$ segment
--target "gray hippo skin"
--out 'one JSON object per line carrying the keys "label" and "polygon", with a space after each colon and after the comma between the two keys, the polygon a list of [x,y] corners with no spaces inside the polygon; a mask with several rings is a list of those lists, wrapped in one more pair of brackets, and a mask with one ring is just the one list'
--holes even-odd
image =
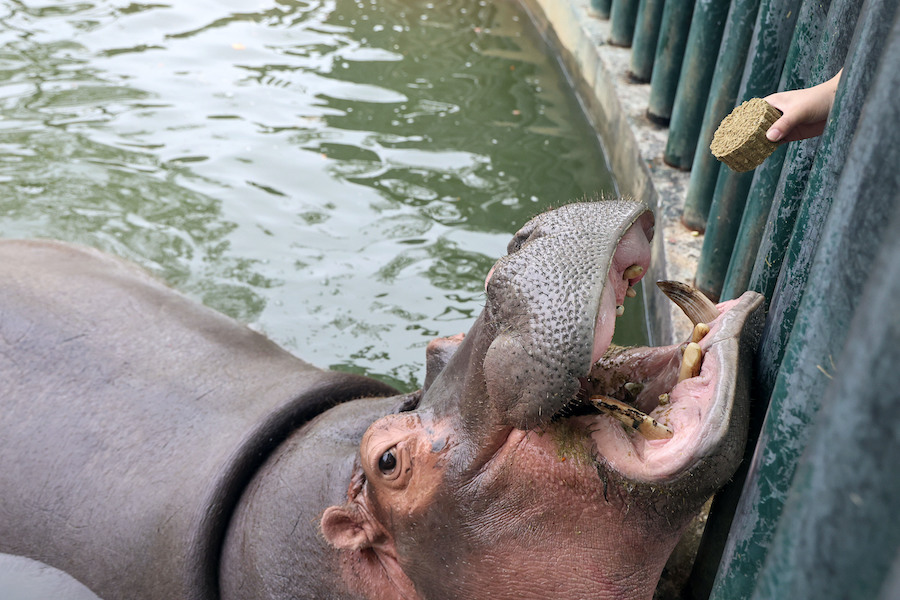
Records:
{"label": "gray hippo skin", "polygon": [[[486,280],[486,306],[467,335],[437,340],[430,345],[425,390],[404,396],[370,379],[318,370],[283,351],[260,335],[167,289],[133,266],[95,251],[51,242],[0,241],[0,552],[28,556],[66,571],[105,599],[369,598],[374,599],[649,598],[678,536],[707,498],[730,477],[740,460],[746,427],[748,365],[760,324],[761,297],[752,293],[716,307],[683,289],[679,301],[694,320],[709,323],[711,331],[698,342],[704,354],[700,373],[678,382],[684,344],[658,348],[610,348],[616,313],[649,264],[653,218],[641,202],[619,199],[567,205],[534,218],[519,231]],[[593,407],[597,395],[628,402],[668,428],[671,438],[652,439]]]}

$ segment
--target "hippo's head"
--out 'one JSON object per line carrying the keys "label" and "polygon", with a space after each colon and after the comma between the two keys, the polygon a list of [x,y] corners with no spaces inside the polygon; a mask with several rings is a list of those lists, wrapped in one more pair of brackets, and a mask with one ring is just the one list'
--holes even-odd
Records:
{"label": "hippo's head", "polygon": [[650,598],[663,567],[682,530],[706,499],[730,477],[739,462],[745,438],[747,355],[751,350],[761,298],[754,293],[717,307],[691,291],[677,287],[673,296],[693,319],[710,327],[698,344],[703,366],[686,343],[662,348],[610,348],[616,317],[649,265],[653,218],[644,203],[620,199],[568,205],[534,218],[519,231],[488,276],[486,306],[467,336],[436,345],[441,354],[452,356],[436,378],[432,372],[417,408],[378,419],[366,430],[359,448],[359,463],[345,504],[326,509],[321,524],[326,541],[342,551],[345,581],[361,595],[374,598]]}

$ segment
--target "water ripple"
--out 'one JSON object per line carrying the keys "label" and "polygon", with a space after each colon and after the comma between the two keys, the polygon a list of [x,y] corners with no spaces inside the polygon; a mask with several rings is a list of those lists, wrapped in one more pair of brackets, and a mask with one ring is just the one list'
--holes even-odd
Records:
{"label": "water ripple", "polygon": [[259,0],[253,3],[175,0],[165,3],[106,0],[30,5],[6,3],[0,13],[0,236],[53,237],[95,246],[135,260],[189,295],[246,322],[316,364],[372,374],[407,388],[421,381],[427,339],[466,329],[483,301],[483,278],[513,231],[536,212],[587,193],[613,190],[601,153],[565,83],[514,3],[460,0],[411,3],[406,0]]}

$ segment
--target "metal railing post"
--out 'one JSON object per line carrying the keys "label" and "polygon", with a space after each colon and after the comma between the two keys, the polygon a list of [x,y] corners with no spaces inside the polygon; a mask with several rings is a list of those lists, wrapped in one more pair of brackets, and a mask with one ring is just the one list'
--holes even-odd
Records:
{"label": "metal railing post", "polygon": [[645,83],[650,81],[653,70],[658,38],[665,0],[640,0],[637,17],[637,21],[633,39],[630,66],[630,76],[635,82]]}
{"label": "metal railing post", "polygon": [[[896,422],[883,416],[896,410],[897,396],[883,392],[895,386],[895,369],[900,360],[898,319],[883,319],[883,315],[900,313],[900,237],[889,237],[877,263],[880,285],[863,291],[862,303],[868,310],[857,310],[842,357],[837,359],[845,368],[827,390],[822,406],[813,422],[813,434],[797,468],[779,525],[767,556],[753,599],[792,598],[840,598],[852,600],[896,599],[898,590],[885,590],[900,547],[899,528],[888,525],[895,521],[896,498],[900,498],[900,477],[884,476],[895,469],[895,458],[900,452],[900,438],[896,434]],[[900,228],[900,213],[895,213],[892,228]],[[829,560],[827,574],[822,573],[825,560],[839,556],[840,560]]]}
{"label": "metal railing post", "polygon": [[729,11],[702,123],[701,133],[698,139],[682,217],[683,224],[690,229],[703,232],[706,228],[709,212],[720,164],[713,156],[708,149],[715,130],[721,121],[733,108],[738,93],[760,0],[734,0]]}
{"label": "metal railing post", "polygon": [[597,17],[603,19],[608,19],[610,15],[611,4],[612,0],[591,0],[591,9],[595,12]]}
{"label": "metal railing post", "polygon": [[639,0],[612,0],[610,12],[610,31],[609,44],[624,47],[630,47],[632,43],[635,28],[637,12]]}
{"label": "metal railing post", "polygon": [[720,47],[730,3],[724,0],[696,2],[688,36],[687,45],[673,105],[664,157],[666,164],[682,170],[690,170],[703,122],[703,114],[708,98],[718,53],[710,51]]}
{"label": "metal railing post", "polygon": [[[781,265],[781,258],[793,225],[799,198],[805,188],[808,173],[820,141],[818,136],[799,142],[784,144],[755,171],[737,237],[723,285],[722,299],[737,297],[747,288],[764,232],[777,232],[771,239],[780,240],[780,247],[772,248],[767,260],[770,272],[777,273]],[[831,77],[839,68],[823,73],[823,67],[816,68],[817,58],[823,55],[829,56],[838,52],[833,44],[822,46],[819,39],[827,29],[826,23],[831,0],[804,2],[800,10],[778,90],[782,91],[809,87]],[[775,278],[766,289],[756,289],[770,299]],[[846,48],[845,44],[838,59],[842,64]],[[770,211],[774,202],[780,209]]]}
{"label": "metal railing post", "polygon": [[[753,599],[790,598],[839,598],[860,600],[897,598],[896,591],[886,590],[900,547],[900,528],[893,526],[900,489],[900,477],[885,475],[894,471],[900,443],[895,420],[883,418],[896,410],[897,395],[884,392],[895,387],[896,365],[900,364],[900,320],[883,317],[900,313],[900,237],[888,235],[874,268],[879,275],[878,285],[865,288],[842,354],[837,360],[843,367],[829,387],[812,428],[811,439],[798,466],[779,524],[759,578]],[[885,119],[893,117],[891,147],[880,146],[887,153],[893,153],[892,162],[872,156],[880,162],[889,181],[876,182],[871,192],[900,196],[896,166],[900,160],[897,111],[881,111]],[[900,86],[900,62],[893,60],[893,90]],[[900,229],[900,210],[895,209],[890,230]],[[893,42],[895,57],[900,55],[900,44]],[[900,40],[896,26],[893,40]],[[827,573],[822,572],[827,560]]]}
{"label": "metal railing post", "polygon": [[669,0],[665,2],[651,77],[651,87],[647,115],[652,121],[663,124],[668,124],[672,113],[672,109],[680,75],[694,7],[694,0]]}
{"label": "metal railing post", "polygon": [[[807,285],[772,393],[770,402],[712,592],[712,600],[751,598],[777,526],[799,457],[811,436],[811,424],[820,408],[824,391],[835,375],[850,372],[838,359],[854,313],[861,306],[860,293],[848,293],[847,283],[858,279],[862,265],[872,265],[883,243],[890,235],[889,218],[898,207],[900,148],[900,121],[894,96],[900,72],[896,50],[879,72],[879,79],[866,100],[811,267]],[[822,579],[832,582],[831,571]],[[891,21],[882,24],[889,30]]]}
{"label": "metal railing post", "polygon": [[[775,219],[772,215],[759,249],[749,285],[758,290],[765,290],[771,299],[770,309],[757,357],[756,386],[764,395],[771,391],[808,280],[809,266],[819,241],[824,221],[829,211],[840,171],[846,159],[851,140],[877,64],[887,25],[896,11],[896,3],[883,0],[870,0],[864,12],[860,7],[862,0],[842,0],[832,5],[824,31],[818,68],[824,73],[820,78],[827,78],[846,63],[848,68],[838,88],[833,107],[802,196],[798,200],[784,195],[776,198],[771,214],[796,212],[790,238],[780,240],[773,235]],[[853,36],[853,46],[849,54],[845,50]],[[798,208],[782,206],[787,202],[795,204]],[[776,244],[782,245],[775,252],[771,247]],[[858,15],[864,15],[857,24]]]}

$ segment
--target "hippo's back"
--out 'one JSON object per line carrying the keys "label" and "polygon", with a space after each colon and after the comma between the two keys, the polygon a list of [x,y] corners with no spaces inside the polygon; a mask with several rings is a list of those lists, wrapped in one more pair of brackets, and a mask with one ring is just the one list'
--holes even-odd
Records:
{"label": "hippo's back", "polygon": [[133,265],[94,250],[54,242],[0,241],[0,552],[33,557],[72,574],[104,598],[213,598],[216,593],[216,565],[225,527],[241,490],[270,450],[293,429],[321,411],[345,399],[397,393],[389,387],[369,379],[320,370],[292,356],[261,335],[170,290]]}

